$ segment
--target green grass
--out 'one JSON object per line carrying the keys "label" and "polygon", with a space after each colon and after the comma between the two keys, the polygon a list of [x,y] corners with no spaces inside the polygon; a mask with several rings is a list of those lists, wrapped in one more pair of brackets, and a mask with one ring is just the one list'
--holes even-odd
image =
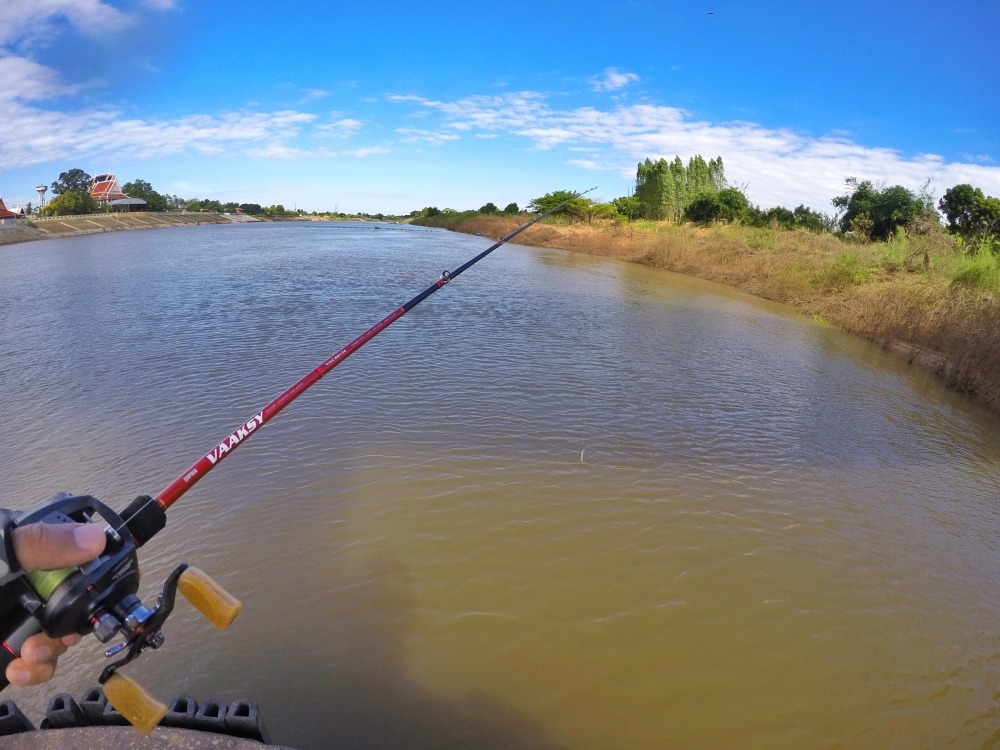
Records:
{"label": "green grass", "polygon": [[951,285],[982,291],[1000,292],[1000,257],[992,252],[987,251],[981,251],[975,255],[966,255],[958,260],[951,274]]}

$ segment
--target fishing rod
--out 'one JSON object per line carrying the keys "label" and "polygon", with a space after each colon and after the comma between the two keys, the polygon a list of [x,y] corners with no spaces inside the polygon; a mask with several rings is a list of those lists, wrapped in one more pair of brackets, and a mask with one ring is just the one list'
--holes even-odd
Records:
{"label": "fishing rod", "polygon": [[350,342],[241,424],[154,497],[141,494],[120,515],[89,495],[56,494],[37,508],[19,516],[3,530],[8,541],[14,528],[35,523],[105,523],[106,550],[95,560],[75,568],[27,572],[1,587],[5,602],[16,602],[15,613],[0,612],[5,619],[0,654],[0,691],[9,684],[3,673],[29,637],[42,632],[52,637],[93,633],[105,644],[120,633],[125,640],[105,651],[105,657],[123,656],[103,669],[99,679],[109,702],[144,735],[152,731],[168,710],[118,670],[149,648],[157,649],[165,642],[161,628],[173,608],[178,591],[220,630],[228,627],[243,606],[203,572],[182,562],[168,577],[154,607],[146,607],[137,596],[140,578],[137,551],[166,525],[166,510],[254,433],[330,371],[420,303],[523,231],[595,188],[575,194],[507,234],[485,250],[453,270],[441,272],[439,279]]}

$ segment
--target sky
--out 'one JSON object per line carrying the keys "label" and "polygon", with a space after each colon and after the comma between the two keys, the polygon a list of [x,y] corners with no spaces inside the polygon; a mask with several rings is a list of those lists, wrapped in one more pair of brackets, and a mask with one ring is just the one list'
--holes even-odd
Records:
{"label": "sky", "polygon": [[968,183],[1000,197],[1000,2],[993,0],[561,0],[504,2],[264,0],[0,0],[0,193],[8,207],[38,202],[35,185],[50,184],[68,169],[116,173],[121,184],[140,178],[163,194],[322,211],[404,214],[429,206],[461,210],[528,202],[551,191],[596,189],[590,196],[605,201],[631,193],[638,161],[722,157],[727,179],[759,207],[803,205],[832,215],[831,198],[846,192],[847,176],[918,190],[927,182],[937,198],[955,184]]}

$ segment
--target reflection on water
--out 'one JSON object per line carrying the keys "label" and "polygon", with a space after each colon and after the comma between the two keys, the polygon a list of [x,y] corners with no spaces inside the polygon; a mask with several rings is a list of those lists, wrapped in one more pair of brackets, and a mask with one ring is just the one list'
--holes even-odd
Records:
{"label": "reflection on water", "polygon": [[[994,422],[919,371],[869,345],[723,287],[589,256],[507,246],[399,321],[285,411],[172,508],[168,527],[142,551],[150,591],[180,559],[204,568],[246,602],[243,615],[227,633],[216,633],[183,605],[167,625],[168,646],[129,667],[153,692],[256,698],[276,741],[305,748],[445,747],[456,748],[853,748],[983,746],[997,737],[997,634],[998,431]],[[0,452],[7,506],[27,506],[59,490],[89,492],[119,509],[140,492],[157,493],[220,438],[334,351],[486,244],[485,240],[428,230],[373,231],[372,226],[250,225],[93,236],[0,249],[0,394],[8,412]],[[101,651],[92,639],[70,656],[51,692],[80,693],[96,679]],[[21,689],[10,694],[40,713],[48,693]]]}

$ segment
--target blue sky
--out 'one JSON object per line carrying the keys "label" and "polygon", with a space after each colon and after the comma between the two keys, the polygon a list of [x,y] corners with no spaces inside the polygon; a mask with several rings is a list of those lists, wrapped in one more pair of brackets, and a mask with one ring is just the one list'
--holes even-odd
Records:
{"label": "blue sky", "polygon": [[550,0],[546,2],[290,2],[182,0],[0,0],[0,194],[9,206],[38,200],[33,188],[76,166],[92,174],[114,171],[122,183],[141,177],[161,193],[319,210],[406,213],[429,205],[462,209],[526,202],[552,190],[598,187],[593,196],[604,201],[630,192],[638,160],[722,156],[728,179],[761,207],[806,205],[827,213],[849,175],[918,189],[928,179],[937,195],[964,181],[1000,197],[1000,4],[995,0],[843,0],[823,3],[806,0]]}

